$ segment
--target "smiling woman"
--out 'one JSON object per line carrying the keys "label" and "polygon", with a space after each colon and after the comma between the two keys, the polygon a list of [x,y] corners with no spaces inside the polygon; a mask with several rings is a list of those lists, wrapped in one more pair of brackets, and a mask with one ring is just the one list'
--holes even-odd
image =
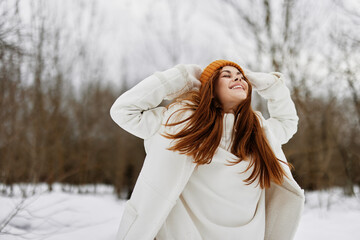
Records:
{"label": "smiling woman", "polygon": [[[124,211],[117,234],[117,240],[130,239],[184,240],[219,239],[290,240],[294,237],[304,204],[304,192],[293,178],[285,156],[281,148],[296,132],[298,119],[295,107],[290,97],[290,93],[284,82],[284,76],[279,72],[257,73],[242,69],[238,64],[225,60],[215,60],[203,70],[195,64],[181,64],[162,72],[156,72],[120,96],[110,109],[111,116],[118,125],[129,132],[144,139],[146,158],[130,199],[126,203]],[[268,107],[271,117],[265,120],[260,113],[251,109],[251,94],[253,87],[263,97],[268,100]],[[164,99],[174,101],[166,107],[158,106]]]}
{"label": "smiling woman", "polygon": [[229,113],[230,112],[234,113],[234,108],[247,98],[248,92],[248,81],[240,71],[236,67],[230,66],[224,66],[221,71],[219,77],[216,82],[215,87],[215,93],[217,98],[218,98],[222,105],[225,113]]}
{"label": "smiling woman", "polygon": [[[233,165],[247,159],[251,156],[252,160],[246,171],[254,165],[254,170],[248,179],[244,180],[250,184],[259,179],[260,188],[269,187],[271,180],[279,184],[286,175],[280,164],[281,160],[277,159],[267,140],[264,132],[261,128],[261,120],[252,109],[251,104],[251,96],[252,86],[250,82],[244,75],[242,68],[235,63],[224,60],[217,60],[207,66],[200,77],[202,84],[199,91],[191,91],[183,97],[179,97],[180,101],[186,101],[185,105],[196,110],[190,117],[186,128],[183,128],[175,134],[162,134],[164,137],[177,140],[174,146],[169,147],[168,149],[192,156],[195,164],[207,164],[211,162],[221,141],[223,133],[223,127],[230,129],[237,134],[232,134],[229,144],[229,148],[231,153],[239,158],[232,162]],[[181,121],[177,123],[166,124],[166,126],[174,126],[183,122]],[[227,119],[228,124],[223,124],[224,119]],[[272,76],[272,81],[275,82],[276,78]],[[185,108],[180,110],[185,112]],[[207,119],[207,121],[202,121],[202,119]]]}

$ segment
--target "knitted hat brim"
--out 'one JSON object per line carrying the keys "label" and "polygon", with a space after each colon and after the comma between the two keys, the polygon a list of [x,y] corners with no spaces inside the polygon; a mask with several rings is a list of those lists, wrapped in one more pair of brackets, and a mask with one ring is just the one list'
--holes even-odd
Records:
{"label": "knitted hat brim", "polygon": [[212,62],[204,69],[200,77],[200,80],[202,84],[206,83],[217,69],[218,69],[225,66],[231,66],[235,67],[239,70],[240,70],[243,75],[244,73],[244,72],[240,66],[236,63],[231,61],[220,59]]}

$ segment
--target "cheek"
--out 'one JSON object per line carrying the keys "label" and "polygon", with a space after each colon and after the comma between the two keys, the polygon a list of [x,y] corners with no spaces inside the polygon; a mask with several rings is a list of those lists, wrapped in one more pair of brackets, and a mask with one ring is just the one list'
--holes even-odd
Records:
{"label": "cheek", "polygon": [[228,95],[227,91],[228,87],[222,82],[223,83],[217,83],[215,87],[216,87],[215,91],[218,97],[218,98],[222,99],[226,98],[227,94]]}
{"label": "cheek", "polygon": [[250,86],[248,82],[246,80],[245,83],[247,87],[248,91],[250,87]]}

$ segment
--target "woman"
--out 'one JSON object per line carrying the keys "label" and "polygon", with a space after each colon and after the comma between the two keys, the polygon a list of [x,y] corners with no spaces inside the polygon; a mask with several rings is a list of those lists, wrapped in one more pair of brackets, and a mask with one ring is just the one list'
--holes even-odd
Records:
{"label": "woman", "polygon": [[[134,135],[144,139],[146,157],[131,197],[126,203],[116,240],[127,239],[140,240],[153,239],[161,240],[178,239],[194,240],[203,239],[265,239],[288,240],[294,237],[304,204],[304,192],[294,180],[281,147],[297,132],[298,117],[288,89],[284,82],[284,77],[280,72],[260,73],[243,70],[238,64],[225,60],[216,60],[208,65],[203,71],[199,66],[192,64],[181,64],[162,72],[156,72],[120,96],[111,107],[110,114],[114,121],[121,127]],[[250,105],[252,88],[268,101],[269,118],[265,120],[260,113],[252,110]],[[164,100],[174,100],[168,107],[157,106]]]}

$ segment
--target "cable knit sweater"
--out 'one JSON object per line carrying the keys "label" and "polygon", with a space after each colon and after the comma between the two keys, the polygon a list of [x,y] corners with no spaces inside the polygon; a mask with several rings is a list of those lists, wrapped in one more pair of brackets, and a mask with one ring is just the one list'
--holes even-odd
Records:
{"label": "cable knit sweater", "polygon": [[[247,186],[242,180],[247,178],[252,169],[242,174],[237,174],[246,168],[248,160],[232,166],[225,166],[226,160],[234,160],[235,156],[229,151],[232,127],[234,123],[234,115],[230,113],[224,115],[224,128],[221,142],[210,164],[200,166],[196,169],[194,164],[189,156],[165,149],[171,145],[171,140],[159,135],[165,131],[164,124],[171,113],[175,111],[181,104],[168,109],[158,106],[163,99],[172,99],[194,87],[187,70],[182,64],[163,72],[156,72],[120,96],[115,102],[110,110],[110,115],[119,126],[133,134],[144,139],[146,157],[131,197],[126,203],[117,234],[117,240],[151,240],[155,238],[159,240],[242,239],[290,240],[294,237],[304,205],[304,192],[293,178],[289,168],[285,163],[281,165],[290,178],[285,178],[282,186],[271,182],[271,187],[265,190],[255,187],[257,182]],[[270,73],[277,78],[272,85],[258,92],[263,97],[268,100],[270,119],[265,119],[257,112],[262,127],[277,158],[286,161],[281,145],[287,142],[296,131],[298,118],[288,89],[285,84],[283,75],[279,73]],[[179,130],[184,123],[165,130],[171,133]]]}

